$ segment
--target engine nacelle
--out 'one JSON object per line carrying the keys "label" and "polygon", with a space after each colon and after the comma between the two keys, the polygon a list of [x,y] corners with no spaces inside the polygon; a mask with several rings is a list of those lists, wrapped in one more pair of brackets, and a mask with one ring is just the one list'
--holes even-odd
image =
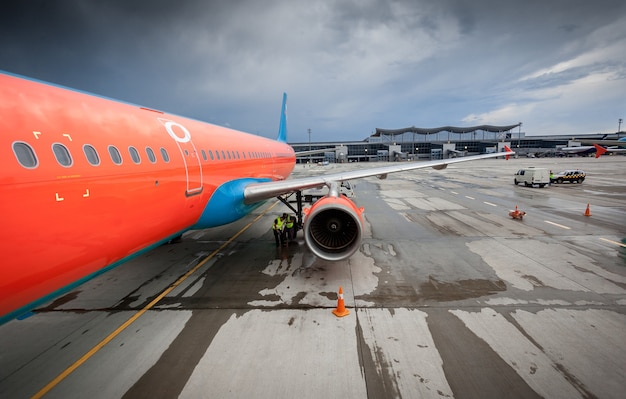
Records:
{"label": "engine nacelle", "polygon": [[338,261],[348,258],[360,247],[363,225],[362,213],[364,208],[359,208],[349,199],[344,194],[337,197],[327,196],[315,202],[311,208],[304,210],[305,216],[303,229],[305,241],[310,250],[320,258],[331,261]]}

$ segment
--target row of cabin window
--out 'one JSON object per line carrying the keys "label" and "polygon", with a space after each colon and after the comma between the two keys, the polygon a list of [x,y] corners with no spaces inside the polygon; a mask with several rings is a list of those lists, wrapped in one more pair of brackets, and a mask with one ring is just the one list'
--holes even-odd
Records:
{"label": "row of cabin window", "polygon": [[[38,165],[38,160],[34,150],[30,145],[24,142],[13,142],[13,150],[19,163],[26,168],[36,168]],[[238,151],[216,150],[214,154],[213,150],[208,150],[209,157],[204,149],[200,151],[205,162],[210,157],[211,161],[218,160],[226,160],[241,159],[242,157]],[[68,167],[72,166],[73,162],[69,149],[62,144],[58,143],[54,143],[52,147],[53,152],[57,161],[61,166]],[[87,160],[92,165],[97,167],[100,163],[100,158],[98,153],[94,147],[86,143],[83,147],[83,151]],[[120,151],[114,145],[109,145],[107,149],[112,162],[117,165],[121,165],[123,161]],[[128,150],[132,161],[136,164],[141,164],[141,158],[137,149],[129,145]],[[145,148],[147,157],[151,163],[156,163],[157,160],[154,152],[150,146]],[[268,153],[260,152],[248,152],[248,158],[266,158],[270,156]],[[163,161],[168,163],[170,159],[166,149],[160,147],[160,153]],[[246,153],[243,152],[243,159],[246,159]],[[184,150],[186,155],[189,155],[188,150]]]}

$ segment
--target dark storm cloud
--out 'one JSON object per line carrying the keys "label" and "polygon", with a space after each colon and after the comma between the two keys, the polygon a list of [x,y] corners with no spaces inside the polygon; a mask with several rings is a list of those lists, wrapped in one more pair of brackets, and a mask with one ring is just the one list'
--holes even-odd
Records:
{"label": "dark storm cloud", "polygon": [[[602,0],[593,2],[575,0],[529,1],[367,1],[149,1],[44,0],[4,3],[0,12],[0,69],[268,136],[276,130],[281,92],[290,94],[290,130],[293,141],[306,140],[306,129],[312,128],[317,139],[331,138],[362,139],[376,127],[431,126],[460,124],[468,120],[489,124],[510,124],[523,120],[529,134],[562,133],[563,126],[583,132],[608,130],[612,119],[623,117],[626,68],[623,53],[626,46],[626,5],[619,1]],[[561,114],[581,116],[564,121],[549,119]]]}

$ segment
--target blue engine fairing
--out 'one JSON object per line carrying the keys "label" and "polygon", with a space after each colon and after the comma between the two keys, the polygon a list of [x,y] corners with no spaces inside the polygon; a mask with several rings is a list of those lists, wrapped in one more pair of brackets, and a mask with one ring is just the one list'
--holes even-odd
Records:
{"label": "blue engine fairing", "polygon": [[248,214],[263,203],[264,201],[249,205],[244,204],[244,198],[243,194],[246,186],[252,183],[257,183],[270,181],[270,179],[243,178],[225,183],[216,189],[206,206],[201,216],[191,229],[199,229],[219,226],[233,222]]}

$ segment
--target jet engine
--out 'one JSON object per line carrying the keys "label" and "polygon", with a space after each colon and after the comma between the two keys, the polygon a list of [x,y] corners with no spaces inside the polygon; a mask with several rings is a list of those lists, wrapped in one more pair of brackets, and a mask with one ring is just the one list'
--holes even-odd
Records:
{"label": "jet engine", "polygon": [[362,214],[364,208],[359,208],[349,199],[344,195],[324,197],[315,202],[311,208],[304,210],[305,216],[303,227],[305,242],[312,252],[320,258],[331,261],[339,261],[349,257],[360,247],[363,225]]}

